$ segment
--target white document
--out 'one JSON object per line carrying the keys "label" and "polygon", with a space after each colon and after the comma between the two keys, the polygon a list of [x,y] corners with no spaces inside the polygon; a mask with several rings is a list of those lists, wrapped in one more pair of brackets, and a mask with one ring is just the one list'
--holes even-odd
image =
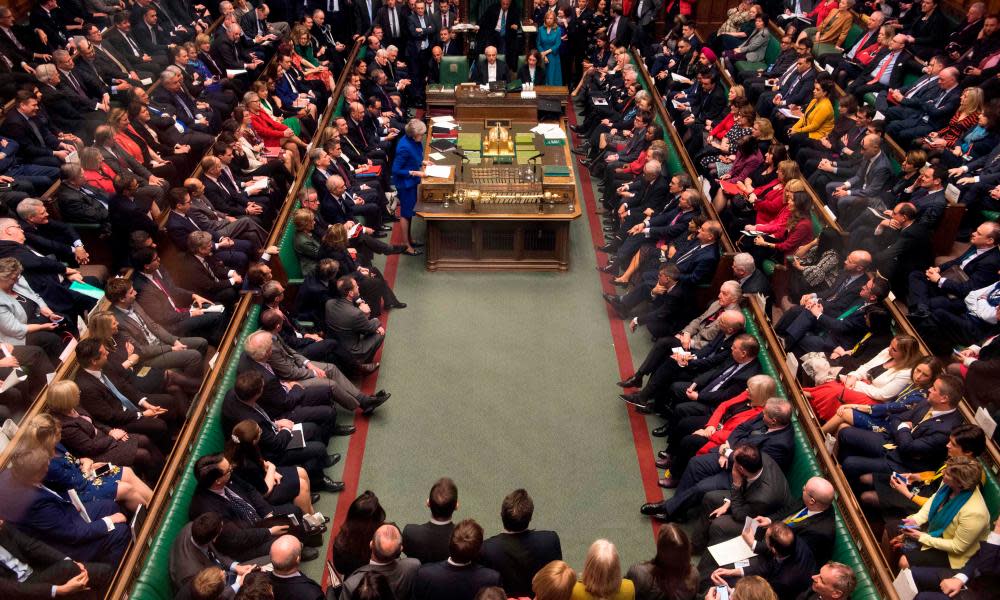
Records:
{"label": "white document", "polygon": [[219,352],[216,352],[212,357],[209,362],[209,365],[210,369],[214,369],[214,367],[217,361],[219,356]]}
{"label": "white document", "polygon": [[883,212],[879,210],[872,207],[868,207],[868,209],[872,214],[881,219],[885,219],[888,218]]}
{"label": "white document", "polygon": [[796,119],[800,118],[798,116],[793,113],[792,112],[792,111],[786,108],[780,108],[779,113],[788,118]]}
{"label": "white document", "polygon": [[74,350],[78,343],[76,337],[71,337],[69,342],[65,348],[59,356],[59,361],[64,362]]}
{"label": "white document", "polygon": [[429,155],[429,156],[432,160],[439,161],[445,159],[445,157],[442,153],[434,152]]}
{"label": "white document", "polygon": [[693,83],[691,79],[676,73],[671,73],[671,77],[674,81],[689,85]]}
{"label": "white document", "polygon": [[732,564],[738,561],[747,559],[756,555],[747,545],[741,536],[738,536],[729,540],[708,547],[708,551],[719,566]]}
{"label": "white document", "polygon": [[140,79],[140,81],[143,85],[148,86],[152,84],[153,80],[152,78],[147,78]]}
{"label": "white document", "polygon": [[873,120],[880,120],[884,121],[885,119],[885,115],[879,111],[876,111],[875,116],[874,114]]}
{"label": "white document", "polygon": [[566,139],[566,134],[561,128],[557,127],[553,127],[547,131],[543,134],[545,139]]}
{"label": "white document", "polygon": [[291,450],[304,448],[306,444],[304,437],[303,427],[301,423],[297,423],[293,425],[291,432],[291,438],[286,448]]}
{"label": "white document", "polygon": [[537,26],[535,25],[522,25],[522,31],[525,33],[536,33],[537,31]]}
{"label": "white document", "polygon": [[427,177],[440,178],[450,178],[452,171],[452,167],[445,165],[430,165],[425,168],[425,174]]}
{"label": "white document", "polygon": [[674,108],[678,110],[684,110],[682,107],[685,103],[677,101],[676,99],[671,101]]}
{"label": "white document", "polygon": [[206,313],[221,313],[225,311],[225,307],[220,304],[213,304],[201,309]]}
{"label": "white document", "polygon": [[752,518],[748,516],[745,520],[743,531],[743,533],[749,532],[750,537],[753,538],[760,525],[757,521]]}
{"label": "white document", "polygon": [[25,381],[27,377],[19,368],[14,368],[0,386],[0,394],[5,392],[19,383]]}
{"label": "white document", "polygon": [[244,191],[248,194],[253,194],[261,191],[266,190],[268,183],[268,179],[266,178],[253,181],[250,185],[244,188]]}
{"label": "white document", "polygon": [[92,522],[90,517],[76,490],[74,489],[70,489],[66,492],[71,502],[80,515],[84,522],[88,524]]}
{"label": "white document", "polygon": [[235,77],[247,73],[246,69],[226,69],[226,76],[229,78]]}
{"label": "white document", "polygon": [[46,378],[47,384],[51,384],[55,376],[55,372],[50,373],[46,374]]}
{"label": "white document", "polygon": [[947,201],[952,204],[956,204],[958,200],[960,194],[960,190],[954,184],[950,183],[946,187],[944,193]]}
{"label": "white document", "polygon": [[533,90],[523,90],[520,94],[522,99],[537,99],[537,93]]}
{"label": "white document", "polygon": [[829,64],[824,67],[827,72],[831,74],[835,73],[834,72],[834,69],[832,65]]}
{"label": "white document", "polygon": [[792,375],[796,377],[799,366],[799,362],[796,356],[792,353],[788,352],[786,356],[786,363]]}
{"label": "white document", "polygon": [[836,221],[837,219],[836,215],[833,213],[832,209],[828,206],[824,206],[823,208],[824,210],[828,215],[832,221]]}
{"label": "white document", "polygon": [[455,125],[454,117],[450,115],[443,116],[439,116],[431,117],[430,121],[432,125],[442,126],[449,125]]}
{"label": "white document", "polygon": [[917,595],[918,591],[910,569],[902,569],[893,582],[894,589],[901,600],[912,600]]}
{"label": "white document", "polygon": [[984,407],[980,407],[976,410],[975,417],[975,421],[985,432],[987,439],[992,439],[994,433],[997,427],[997,423]]}

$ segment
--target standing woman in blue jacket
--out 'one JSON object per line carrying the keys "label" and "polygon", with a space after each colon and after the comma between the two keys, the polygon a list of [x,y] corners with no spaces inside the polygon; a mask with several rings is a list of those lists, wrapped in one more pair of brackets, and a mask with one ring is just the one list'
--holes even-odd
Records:
{"label": "standing woman in blue jacket", "polygon": [[406,250],[402,253],[413,256],[423,253],[415,247],[423,244],[413,243],[410,230],[417,200],[417,188],[424,175],[423,169],[428,163],[423,160],[423,141],[427,128],[423,122],[417,119],[411,119],[405,127],[405,135],[399,138],[392,167],[392,181],[395,186],[400,206],[400,219],[406,238]]}

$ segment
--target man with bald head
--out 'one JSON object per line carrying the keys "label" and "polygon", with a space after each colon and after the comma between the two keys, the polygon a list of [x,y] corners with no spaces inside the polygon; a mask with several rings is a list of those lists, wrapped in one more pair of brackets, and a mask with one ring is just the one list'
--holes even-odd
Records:
{"label": "man with bald head", "polygon": [[958,85],[959,71],[953,67],[947,67],[940,72],[937,83],[939,88],[934,95],[917,107],[917,114],[909,118],[890,122],[886,128],[886,133],[905,147],[913,140],[924,136],[945,126],[960,104],[961,90]]}
{"label": "man with bald head", "polygon": [[302,543],[295,537],[291,535],[284,535],[275,540],[272,544],[270,550],[270,560],[274,570],[266,575],[272,587],[274,600],[323,600],[325,596],[323,591],[319,584],[301,573],[300,568],[302,549]]}
{"label": "man with bald head", "polygon": [[924,271],[912,271],[909,275],[909,289],[908,304],[911,315],[916,314],[926,317],[933,308],[960,307],[963,298],[972,290],[982,288],[997,281],[997,273],[1000,269],[1000,250],[996,247],[1000,239],[1000,224],[991,221],[987,221],[978,226],[972,233],[970,238],[971,246],[960,256],[935,267],[930,267]]}
{"label": "man with bald head", "polygon": [[377,573],[386,578],[396,598],[410,598],[415,574],[422,564],[418,559],[406,557],[401,559],[402,543],[402,536],[396,524],[386,523],[377,529],[370,544],[371,552],[370,563],[359,568],[345,580],[339,596],[340,600],[350,600],[365,574],[369,572]]}

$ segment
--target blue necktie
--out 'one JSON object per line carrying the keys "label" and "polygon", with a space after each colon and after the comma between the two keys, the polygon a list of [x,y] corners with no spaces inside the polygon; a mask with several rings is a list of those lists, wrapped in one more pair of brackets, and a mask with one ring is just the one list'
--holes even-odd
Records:
{"label": "blue necktie", "polygon": [[125,410],[131,410],[141,412],[138,407],[123,394],[119,391],[105,374],[101,373],[101,381],[105,386],[119,401]]}

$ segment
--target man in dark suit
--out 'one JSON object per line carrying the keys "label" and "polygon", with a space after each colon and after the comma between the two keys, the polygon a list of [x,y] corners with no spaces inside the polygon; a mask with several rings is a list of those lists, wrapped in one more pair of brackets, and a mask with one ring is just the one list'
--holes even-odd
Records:
{"label": "man in dark suit", "polygon": [[622,2],[616,1],[610,5],[610,20],[608,21],[606,34],[611,42],[617,46],[622,47],[629,47],[635,36],[635,25],[624,13]]}
{"label": "man in dark suit", "polygon": [[88,97],[79,94],[62,81],[62,76],[55,65],[48,64],[37,67],[36,72],[42,97],[42,103],[51,122],[59,131],[78,134],[87,138],[98,124],[107,120],[107,114],[101,110],[96,110],[96,103]]}
{"label": "man in dark suit", "polygon": [[980,543],[979,549],[962,568],[949,577],[941,580],[941,569],[929,567],[912,567],[915,579],[924,572],[933,576],[934,580],[939,580],[940,593],[936,591],[924,591],[919,593],[914,600],[946,600],[951,597],[961,600],[986,600],[994,595],[1000,580],[1000,518],[998,518],[986,540]]}
{"label": "man in dark suit", "polygon": [[212,512],[205,512],[184,526],[178,533],[171,548],[169,560],[170,577],[175,589],[181,589],[205,568],[218,567],[228,574],[231,573],[235,576],[248,574],[254,567],[256,562],[267,561],[266,557],[261,557],[246,564],[240,564],[215,547],[215,542],[223,530],[223,521],[219,514]]}
{"label": "man in dark suit", "polygon": [[360,298],[357,281],[349,275],[339,278],[336,285],[340,297],[327,301],[325,309],[325,327],[340,343],[344,348],[349,350],[359,363],[370,363],[375,354],[382,345],[385,331],[378,319],[368,317],[358,305]]}
{"label": "man in dark suit", "polygon": [[451,478],[443,477],[433,484],[426,503],[431,513],[431,520],[423,524],[409,524],[404,527],[402,534],[403,547],[408,557],[414,558],[425,564],[443,561],[448,558],[451,535],[454,528],[452,517],[458,505],[458,490]]}
{"label": "man in dark suit", "polygon": [[22,533],[45,541],[58,551],[74,560],[85,563],[99,559],[110,564],[118,564],[131,540],[126,517],[114,500],[97,500],[83,503],[91,522],[86,522],[70,501],[42,484],[47,474],[50,456],[47,451],[40,448],[16,451],[9,468],[0,473],[0,518],[17,526]]}
{"label": "man in dark suit", "polygon": [[886,93],[878,93],[876,97],[875,108],[884,114],[887,121],[903,120],[921,114],[920,105],[930,101],[939,93],[938,81],[940,73],[946,66],[939,57],[933,57],[924,68],[922,76],[908,85],[890,88]]}
{"label": "man in dark suit", "polygon": [[209,299],[213,302],[225,306],[232,306],[238,298],[243,278],[241,274],[224,263],[213,250],[215,244],[210,233],[202,231],[195,231],[189,234],[186,250],[178,259],[177,271],[181,285],[193,292]]}
{"label": "man in dark suit", "polygon": [[920,138],[945,126],[958,107],[961,99],[961,90],[958,85],[959,71],[953,67],[947,67],[941,71],[938,77],[938,88],[933,96],[927,102],[919,104],[916,108],[916,114],[908,118],[890,121],[886,128],[886,133],[903,144],[908,144],[913,140]]}
{"label": "man in dark suit", "polygon": [[854,427],[842,429],[838,434],[838,454],[844,473],[854,486],[865,475],[875,473],[902,472],[917,472],[937,469],[947,456],[947,445],[951,430],[962,422],[962,416],[955,410],[963,395],[963,383],[957,376],[941,375],[934,382],[929,392],[927,401],[893,417],[885,432],[881,433]]}
{"label": "man in dark suit", "polygon": [[[856,576],[852,568],[842,563],[830,561],[823,565],[818,572],[812,578],[812,584],[810,588],[798,596],[796,600],[844,600],[851,597],[857,583]],[[942,599],[947,597],[942,595]],[[817,564],[821,561],[816,560]],[[921,597],[922,600],[928,599]],[[934,600],[938,600],[935,596]]]}
{"label": "man in dark suit", "polygon": [[905,51],[906,41],[906,35],[898,34],[891,38],[887,47],[874,56],[866,69],[859,74],[848,86],[846,92],[853,95],[861,101],[866,94],[883,92],[888,89],[897,89],[902,85],[907,55]]}
{"label": "man in dark suit", "polygon": [[531,596],[532,591],[532,578],[544,566],[552,561],[562,559],[561,544],[557,533],[553,531],[528,530],[534,507],[532,499],[525,489],[517,489],[506,496],[501,507],[501,519],[505,530],[483,542],[480,560],[484,566],[494,569],[500,574],[507,597]]}
{"label": "man in dark suit", "polygon": [[110,199],[101,191],[86,184],[82,169],[77,163],[69,163],[61,166],[61,184],[56,193],[56,200],[61,215],[66,221],[75,223],[98,224],[105,228],[109,226],[108,204]]}
{"label": "man in dark suit", "polygon": [[765,536],[765,544],[766,550],[759,555],[751,558],[749,566],[730,569],[721,568],[712,573],[712,581],[717,584],[734,584],[734,579],[746,576],[757,575],[768,581],[778,598],[795,598],[809,587],[812,580],[812,575],[816,570],[816,562],[807,545],[785,523],[772,523],[767,529]]}
{"label": "man in dark suit", "polygon": [[225,264],[238,272],[245,272],[250,256],[255,256],[260,249],[263,238],[261,234],[263,230],[249,218],[241,217],[231,221],[225,218],[224,213],[218,212],[204,196],[204,186],[198,179],[188,179],[187,184],[199,191],[196,198],[185,188],[175,188],[169,193],[172,206],[166,222],[167,234],[177,249],[183,251],[190,250],[190,234],[198,232],[207,233],[218,258]]}
{"label": "man in dark suit", "polygon": [[153,56],[143,51],[130,31],[132,27],[128,14],[123,11],[114,15],[112,19],[114,25],[110,32],[105,36],[103,43],[113,47],[117,56],[123,58],[132,69],[141,76],[151,78],[156,76],[168,63],[165,55]]}
{"label": "man in dark suit", "polygon": [[[443,29],[450,30],[458,20],[458,13],[454,5],[446,0],[429,0],[428,9],[433,6],[433,11],[429,11],[434,22],[435,29],[439,31]],[[457,54],[462,54],[460,47]]]}
{"label": "man in dark suit", "polygon": [[[301,521],[301,510],[291,505],[273,507],[250,485],[232,477],[232,469],[228,460],[221,454],[210,454],[198,458],[194,466],[195,478],[197,485],[189,507],[189,518],[193,520],[208,512],[215,512],[223,519],[223,528],[214,543],[217,549],[240,561],[248,560],[268,554],[272,543],[289,529],[287,525],[269,525],[265,519],[282,514],[295,514]],[[319,553],[313,548],[308,548],[302,553],[306,560],[315,559]]]}
{"label": "man in dark suit", "polygon": [[203,371],[203,355],[208,345],[204,338],[178,338],[151,319],[135,301],[137,294],[131,281],[122,277],[109,279],[105,288],[105,296],[112,305],[111,310],[117,321],[122,332],[131,339],[140,358],[141,364],[166,369],[176,369],[191,377],[200,378]]}
{"label": "man in dark suit", "polygon": [[[829,481],[817,476],[809,479],[803,488],[801,495],[801,502],[794,501],[780,512],[773,512],[769,515],[758,515],[753,517],[759,526],[752,539],[747,531],[746,540],[753,551],[762,546],[767,528],[772,522],[782,522],[789,526],[811,551],[817,562],[827,562],[834,547],[835,529],[835,513],[832,507],[835,497],[834,488]],[[744,522],[714,520],[709,528],[708,544],[722,542],[743,532]],[[704,554],[698,570],[705,576],[718,567],[711,558],[711,554]]]}
{"label": "man in dark suit", "polygon": [[80,403],[95,420],[108,427],[122,429],[128,432],[147,436],[162,452],[169,452],[171,445],[171,435],[182,424],[187,413],[187,405],[181,405],[169,394],[154,394],[144,395],[127,381],[109,374],[105,369],[109,352],[102,342],[94,338],[86,338],[77,345],[76,354],[80,367],[77,371],[74,379],[80,391]]}
{"label": "man in dark suit", "polygon": [[509,70],[506,62],[497,58],[498,54],[498,49],[493,46],[487,46],[484,51],[485,58],[477,63],[474,75],[476,83],[483,85],[493,82],[500,82],[507,83],[509,76]]}
{"label": "man in dark suit", "polygon": [[757,269],[752,255],[748,253],[737,253],[733,259],[733,275],[744,294],[761,294],[767,297],[771,295],[771,287],[767,275],[759,269]]}
{"label": "man in dark suit", "polygon": [[173,334],[182,337],[200,337],[206,339],[212,346],[217,346],[228,321],[226,314],[221,305],[214,308],[212,301],[191,291],[176,285],[168,273],[160,269],[160,259],[156,250],[147,247],[134,251],[131,258],[135,271],[133,281],[137,291],[139,303],[148,315]]}
{"label": "man in dark suit", "polygon": [[500,573],[476,563],[483,543],[483,528],[471,518],[462,521],[456,525],[451,535],[448,560],[423,565],[417,573],[413,587],[413,600],[472,600],[478,591],[484,587],[501,585]]}
{"label": "man in dark suit", "polygon": [[805,106],[811,97],[814,87],[816,72],[813,66],[813,60],[811,55],[798,57],[794,69],[789,69],[778,79],[776,91],[766,91],[759,96],[756,106],[757,113],[770,119],[777,109],[793,104],[800,106]]}
{"label": "man in dark suit", "polygon": [[240,359],[238,371],[242,373],[253,371],[260,374],[264,381],[264,388],[258,402],[271,415],[296,422],[306,422],[315,423],[319,428],[322,440],[327,440],[334,435],[348,435],[354,432],[353,426],[345,427],[336,425],[336,409],[332,404],[331,396],[328,389],[297,386],[290,386],[286,390],[285,383],[280,380],[268,363],[273,347],[273,341],[270,332],[259,331],[250,335],[244,345],[244,352]]}
{"label": "man in dark suit", "polygon": [[[731,359],[735,340],[744,330],[745,317],[738,309],[738,303],[724,311],[720,306],[717,316],[713,316],[701,329],[711,336],[693,345],[689,342],[684,353],[673,353],[672,348],[678,345],[686,347],[678,337],[665,338],[679,343],[664,349],[653,358],[647,357],[639,371],[652,376],[643,386],[641,379],[627,381],[632,386],[641,388],[640,392],[620,395],[625,402],[635,405],[640,412],[653,412],[666,415],[673,399],[669,386],[676,380],[694,380],[704,373],[712,371],[721,364]],[[671,428],[665,425],[654,430],[653,435],[659,437],[667,434]]]}
{"label": "man in dark suit", "polygon": [[[739,425],[725,443],[703,455],[694,458],[682,474],[673,497],[663,502],[644,504],[640,510],[643,514],[662,520],[678,520],[683,517],[685,511],[695,506],[709,491],[729,489],[733,481],[732,470],[738,466],[747,479],[753,479],[753,475],[759,474],[764,462],[776,465],[781,481],[785,481],[781,471],[791,465],[794,447],[794,434],[791,427],[792,409],[788,400],[771,397],[760,415]],[[774,509],[780,507],[787,492]],[[771,461],[762,461],[762,456],[767,456]],[[743,447],[739,454],[734,449]],[[743,456],[738,461],[733,456]]]}
{"label": "man in dark suit", "polygon": [[201,162],[202,172],[201,181],[204,186],[204,194],[215,210],[236,218],[247,216],[256,223],[260,222],[264,213],[264,206],[251,199],[242,189],[236,189],[223,173],[223,163],[217,156],[205,156]]}
{"label": "man in dark suit", "polygon": [[354,0],[353,6],[354,10],[355,31],[356,35],[365,36],[369,35],[373,27],[376,23],[376,19],[382,4],[381,0]]}
{"label": "man in dark suit", "polygon": [[227,392],[223,401],[222,416],[225,430],[230,432],[235,425],[244,420],[254,421],[260,427],[261,433],[258,445],[264,458],[282,466],[299,466],[308,473],[313,491],[337,492],[343,490],[343,483],[334,481],[326,476],[323,470],[335,461],[336,455],[329,456],[319,428],[314,422],[301,422],[305,445],[300,448],[288,448],[292,441],[292,429],[295,423],[288,419],[273,419],[265,408],[257,404],[264,391],[264,378],[258,371],[247,370],[237,376],[233,389]]}
{"label": "man in dark suit", "polygon": [[889,186],[893,178],[891,163],[881,148],[883,139],[878,134],[868,134],[863,138],[860,152],[862,157],[857,172],[843,183],[833,182],[826,185],[827,202],[835,211],[840,222],[852,224],[866,208],[884,209],[883,193]]}
{"label": "man in dark suit", "polygon": [[[773,459],[758,448],[749,445],[735,447],[745,454],[743,464],[735,463],[731,473],[731,484],[728,489],[708,491],[702,499],[699,521],[692,534],[692,548],[703,553],[707,545],[710,526],[715,524],[723,530],[737,534],[744,526],[746,519],[761,515],[775,514],[786,503],[789,493],[787,481],[781,469]],[[752,460],[754,455],[760,460],[759,464]],[[735,449],[733,455],[738,456]]]}
{"label": "man in dark suit", "polygon": [[275,600],[324,600],[326,596],[318,583],[301,573],[300,568],[303,551],[303,544],[293,535],[283,535],[273,542],[270,549],[270,559],[273,569],[267,576],[272,588]]}
{"label": "man in dark suit", "polygon": [[517,42],[520,34],[521,17],[519,8],[509,0],[501,0],[488,9],[478,19],[479,29],[476,39],[476,48],[485,50],[489,46],[495,47],[499,53],[505,54],[506,64],[516,65],[520,48]]}
{"label": "man in dark suit", "polygon": [[253,72],[264,62],[257,56],[251,54],[240,47],[239,42],[242,36],[242,29],[239,24],[233,23],[226,26],[225,31],[217,34],[210,48],[211,55],[220,68],[227,70],[247,70],[246,74],[242,74],[237,78],[244,83],[248,83],[254,75]]}
{"label": "man in dark suit", "polygon": [[[343,599],[351,599],[366,573],[377,573],[386,579],[396,598],[411,598],[413,582],[421,563],[414,557],[401,558],[402,544],[402,537],[397,526],[391,523],[382,524],[375,532],[371,544],[371,559],[369,564],[360,567],[344,581],[340,596]],[[447,548],[444,555],[447,556]]]}
{"label": "man in dark suit", "polygon": [[167,45],[177,42],[159,23],[159,18],[157,8],[150,5],[139,9],[142,17],[133,24],[132,37],[147,55],[166,58],[167,53]]}
{"label": "man in dark suit", "polygon": [[56,134],[49,125],[38,119],[39,102],[31,91],[21,90],[16,93],[14,109],[9,111],[0,127],[0,135],[19,142],[18,157],[21,161],[37,166],[59,167],[69,154],[71,146],[60,141]]}
{"label": "man in dark suit", "polygon": [[911,316],[916,314],[918,318],[927,318],[931,309],[946,307],[959,308],[965,296],[972,291],[995,283],[1000,265],[1000,250],[996,247],[1000,239],[1000,225],[994,222],[985,222],[973,231],[970,238],[971,245],[967,251],[955,259],[947,261],[936,267],[931,267],[924,271],[912,271],[909,276],[909,289],[908,304]]}
{"label": "man in dark suit", "polygon": [[709,416],[720,403],[736,395],[745,389],[747,380],[761,371],[757,357],[760,347],[756,339],[751,335],[744,333],[735,337],[730,351],[727,356],[713,367],[702,371],[692,380],[683,380],[690,373],[682,373],[669,387],[669,392],[659,399],[657,406],[661,414],[672,416],[674,408],[681,404],[686,405],[682,417],[701,416]]}
{"label": "man in dark suit", "polygon": [[386,46],[391,45],[402,48],[407,46],[407,34],[409,10],[399,6],[398,0],[386,0],[377,13],[376,22],[381,28],[384,34],[383,42]]}
{"label": "man in dark suit", "polygon": [[[932,265],[931,241],[933,225],[917,220],[917,210],[914,204],[909,202],[900,202],[892,208],[891,216],[876,227],[872,243],[874,251],[875,265],[880,275],[888,280],[891,288],[900,293],[905,295],[908,276],[913,270],[925,269]],[[937,167],[943,172],[943,167]]]}
{"label": "man in dark suit", "polygon": [[66,555],[47,544],[20,532],[12,525],[0,520],[0,553],[6,552],[10,557],[10,562],[0,563],[0,591],[4,596],[26,600],[46,600],[53,597],[69,596],[83,600],[95,600],[109,582],[113,573],[113,567],[109,564],[94,562],[82,563],[68,560]]}

